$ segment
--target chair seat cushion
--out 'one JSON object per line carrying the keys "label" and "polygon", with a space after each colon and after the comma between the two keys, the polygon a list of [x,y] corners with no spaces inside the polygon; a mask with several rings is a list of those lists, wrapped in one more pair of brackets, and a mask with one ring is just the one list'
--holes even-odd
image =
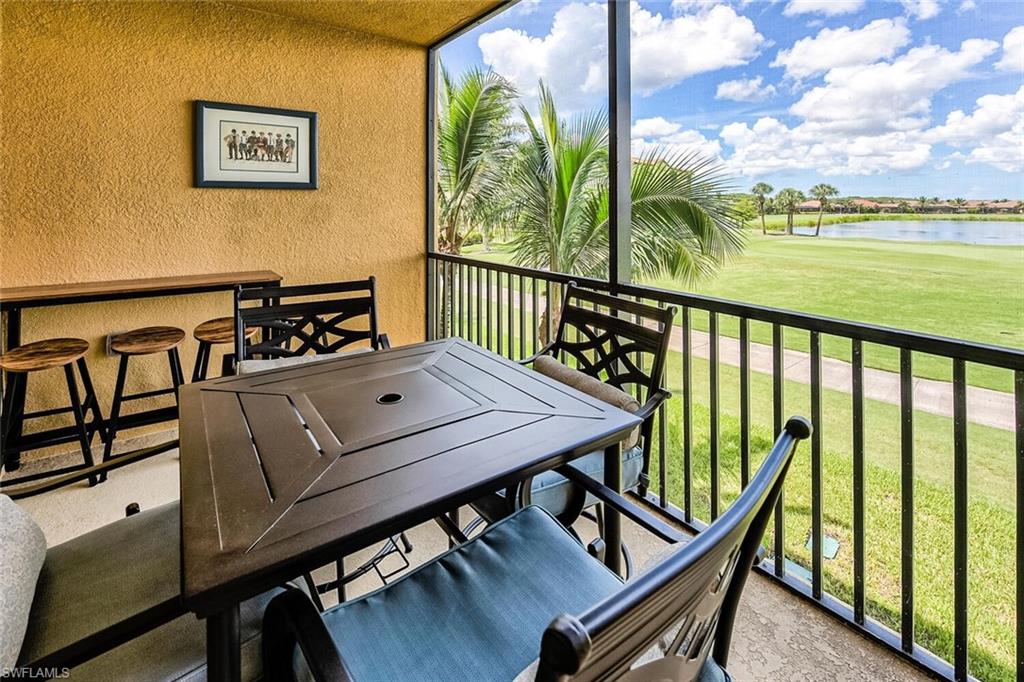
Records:
{"label": "chair seat cushion", "polygon": [[12,670],[17,662],[29,619],[38,577],[46,555],[46,541],[43,532],[27,512],[5,495],[0,495],[0,579],[0,672]]}
{"label": "chair seat cushion", "polygon": [[[542,507],[554,515],[560,514],[569,503],[571,492],[571,482],[554,471],[547,471],[534,477],[531,489],[531,504]],[[623,490],[634,490],[639,484],[643,460],[643,447],[638,445],[623,452],[622,479]],[[474,510],[490,523],[509,514],[505,499],[505,490],[501,490],[471,503]],[[573,461],[572,465],[581,471],[602,482],[604,470],[604,451],[597,451],[586,455]],[[598,503],[597,499],[588,492],[585,507],[589,507]]]}
{"label": "chair seat cushion", "polygon": [[49,549],[36,587],[29,624],[19,661],[24,664],[31,663],[128,621],[139,622],[147,613],[172,607],[180,596],[179,503],[173,502],[119,520]]}
{"label": "chair seat cushion", "polygon": [[[148,680],[202,682],[206,681],[206,622],[190,614],[185,614],[163,625],[72,669],[69,676],[72,681],[127,680]],[[260,640],[263,613],[271,598],[282,590],[274,590],[240,604],[241,678],[242,682],[251,682],[262,678],[262,664]]]}
{"label": "chair seat cushion", "polygon": [[358,348],[330,354],[314,355],[305,355],[266,359],[246,359],[238,362],[236,373],[240,375],[313,363],[349,355],[357,355],[372,352],[373,348]]}
{"label": "chair seat cushion", "polygon": [[[578,614],[622,587],[620,579],[592,556],[567,531],[545,511],[533,505],[487,528],[482,534],[374,593],[326,611],[323,619],[354,679],[363,682],[378,680],[511,680],[538,656],[541,636],[554,617],[562,613]],[[296,669],[299,680],[311,679],[301,653],[295,653]]]}

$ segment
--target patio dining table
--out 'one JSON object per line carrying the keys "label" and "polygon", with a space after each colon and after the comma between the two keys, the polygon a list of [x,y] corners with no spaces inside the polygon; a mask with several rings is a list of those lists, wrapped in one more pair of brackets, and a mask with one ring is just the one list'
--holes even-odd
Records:
{"label": "patio dining table", "polygon": [[[208,676],[214,680],[239,680],[239,603],[309,571],[449,512],[484,495],[602,448],[605,453],[605,485],[620,491],[620,442],[640,419],[461,339],[446,339],[242,376],[222,378],[184,387],[181,396],[182,595],[187,608],[207,620]],[[605,508],[606,561],[613,570],[619,569],[621,533],[617,511]]]}

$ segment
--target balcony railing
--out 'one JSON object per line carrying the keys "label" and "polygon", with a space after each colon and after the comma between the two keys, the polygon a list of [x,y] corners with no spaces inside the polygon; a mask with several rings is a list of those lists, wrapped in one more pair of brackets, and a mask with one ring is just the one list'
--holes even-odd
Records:
{"label": "balcony railing", "polygon": [[[697,533],[718,516],[746,484],[790,412],[805,412],[816,426],[809,453],[795,464],[766,542],[767,555],[757,570],[923,667],[948,679],[1024,679],[1024,565],[1024,351],[635,285],[618,285],[615,294],[678,309],[666,384],[675,396],[658,414],[650,488],[640,492],[649,503]],[[460,336],[514,359],[531,356],[554,331],[547,302],[560,300],[564,283],[610,291],[605,281],[433,253],[428,255],[428,334],[434,338]],[[1002,480],[1007,498],[1001,506],[970,493],[969,476],[975,470]],[[990,450],[1012,462],[1000,468],[982,460]],[[969,460],[969,433],[985,451]]]}

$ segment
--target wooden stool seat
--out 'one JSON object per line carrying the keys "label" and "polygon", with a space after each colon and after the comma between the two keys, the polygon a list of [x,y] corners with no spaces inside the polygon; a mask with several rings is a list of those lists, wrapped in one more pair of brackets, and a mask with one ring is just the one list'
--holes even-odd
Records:
{"label": "wooden stool seat", "polygon": [[110,348],[114,352],[126,355],[142,355],[168,351],[176,347],[185,338],[185,333],[181,328],[166,326],[152,326],[133,330],[110,336]]}
{"label": "wooden stool seat", "polygon": [[[234,320],[230,316],[208,320],[202,323],[195,328],[193,333],[195,338],[200,341],[212,344],[222,344],[233,343],[234,339]],[[255,327],[247,327],[245,330],[245,338],[247,339],[253,336],[259,330]]]}
{"label": "wooden stool seat", "polygon": [[89,348],[88,342],[82,339],[74,338],[57,338],[37,341],[14,348],[0,356],[0,368],[7,371],[23,373],[44,370],[69,365],[85,355]]}

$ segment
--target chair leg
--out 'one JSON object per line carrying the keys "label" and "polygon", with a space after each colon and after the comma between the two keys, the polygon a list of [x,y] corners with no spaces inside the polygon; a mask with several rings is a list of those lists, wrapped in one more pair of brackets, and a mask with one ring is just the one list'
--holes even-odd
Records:
{"label": "chair leg", "polygon": [[[74,369],[71,364],[66,364],[64,368],[71,408],[77,428],[85,466],[90,467],[94,465],[90,443],[90,439],[79,395]],[[96,485],[99,481],[95,475],[88,478],[90,486]]]}
{"label": "chair leg", "polygon": [[[24,411],[25,387],[27,380],[26,373],[7,373],[7,383],[3,406],[3,418],[2,439],[0,439],[0,445],[5,453],[10,453],[10,448],[19,439]],[[20,453],[8,454],[3,464],[5,471],[12,472],[18,470],[20,466]]]}
{"label": "chair leg", "polygon": [[[103,463],[111,459],[112,448],[116,435],[128,365],[129,355],[121,354],[118,371],[107,427],[107,437],[104,448]],[[106,480],[106,472],[100,475],[101,482]]]}
{"label": "chair leg", "polygon": [[235,373],[235,353],[225,353],[222,358],[221,372],[221,376],[233,376]]}
{"label": "chair leg", "polygon": [[411,553],[414,549],[413,545],[404,531],[399,536],[402,542],[405,553]]}
{"label": "chair leg", "polygon": [[86,363],[85,358],[78,358],[77,364],[81,380],[86,393],[83,404],[83,409],[87,416],[91,414],[91,419],[89,423],[89,434],[90,445],[94,435],[99,431],[101,442],[106,442],[106,423],[101,411]]}
{"label": "chair leg", "polygon": [[207,376],[211,347],[211,344],[205,341],[200,341],[195,363],[192,379],[193,383],[205,380]]}
{"label": "chair leg", "polygon": [[344,556],[336,561],[336,580],[338,581],[337,594],[338,604],[342,603],[347,600],[346,585],[343,581],[345,574]]}

